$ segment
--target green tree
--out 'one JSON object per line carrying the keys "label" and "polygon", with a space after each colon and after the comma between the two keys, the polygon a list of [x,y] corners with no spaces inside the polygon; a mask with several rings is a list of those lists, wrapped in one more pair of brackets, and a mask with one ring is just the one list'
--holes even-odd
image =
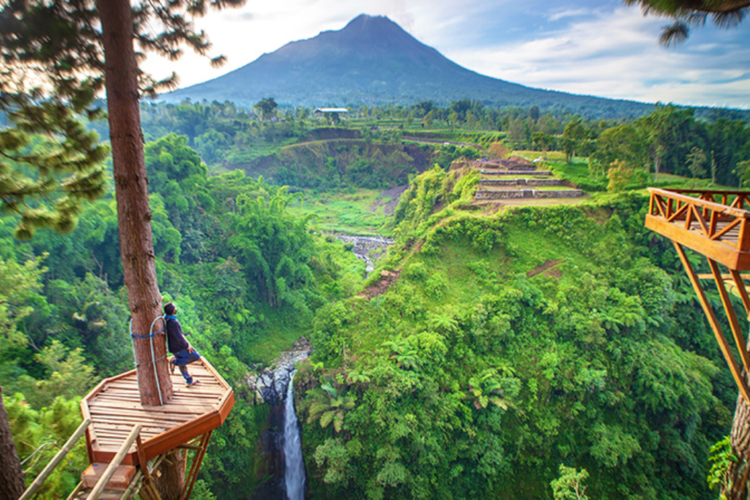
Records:
{"label": "green tree", "polygon": [[585,493],[586,487],[582,484],[589,476],[588,472],[584,468],[579,472],[578,470],[564,465],[560,465],[558,478],[551,482],[554,500],[589,500]]}
{"label": "green tree", "polygon": [[581,119],[579,118],[575,118],[566,125],[563,132],[562,141],[563,150],[566,156],[566,160],[569,164],[574,156],[576,156],[576,151],[580,151],[583,145],[582,143],[586,136],[586,130]]}
{"label": "green tree", "polygon": [[49,346],[44,348],[33,357],[45,370],[45,377],[39,381],[28,376],[22,376],[19,383],[29,397],[30,403],[35,407],[39,408],[48,405],[58,396],[62,396],[68,399],[84,394],[93,386],[93,379],[94,369],[85,364],[81,349],[70,350],[57,340],[53,340]]}
{"label": "green tree", "polygon": [[425,127],[432,127],[434,123],[435,117],[435,113],[434,109],[432,109],[424,115],[423,122],[423,123]]}
{"label": "green tree", "polygon": [[225,149],[230,148],[231,142],[224,133],[214,129],[210,129],[209,131],[195,138],[195,148],[200,154],[202,159],[207,163],[213,164],[222,161],[225,155]]}
{"label": "green tree", "polygon": [[4,399],[1,385],[0,387],[0,494],[0,500],[17,500],[22,494],[25,489],[24,474],[21,466],[9,421],[4,403]]}
{"label": "green tree", "polygon": [[[148,331],[153,319],[161,314],[151,232],[150,213],[139,106],[139,87],[152,92],[160,85],[139,71],[133,41],[137,40],[141,49],[155,52],[171,58],[179,57],[181,45],[187,45],[204,55],[210,46],[204,33],[196,31],[190,19],[204,15],[209,6],[228,7],[242,4],[242,0],[197,0],[193,2],[130,2],[126,0],[113,0],[94,2],[51,2],[34,0],[5,3],[2,12],[1,46],[5,72],[15,75],[33,74],[33,87],[49,90],[52,103],[63,102],[77,113],[94,113],[93,99],[97,91],[106,89],[113,167],[118,206],[121,253],[125,283],[135,332]],[[158,404],[162,397],[156,387],[150,362],[141,362],[138,371],[142,401],[147,404]],[[157,372],[165,396],[171,396],[171,384],[165,358]],[[142,361],[151,359],[152,353],[147,342],[136,342],[136,358]],[[163,484],[162,498],[173,499],[181,490],[180,484]],[[18,75],[11,79],[21,87],[12,91],[20,96],[28,93],[28,85]],[[183,466],[176,459],[170,466],[176,472]],[[161,88],[174,84],[174,78],[161,82]],[[164,355],[164,349],[157,349],[156,356]]]}
{"label": "green tree", "polygon": [[640,130],[629,124],[623,124],[605,129],[598,137],[596,150],[590,155],[590,167],[594,170],[597,181],[600,173],[605,176],[610,165],[619,160],[636,168],[642,169],[647,166],[648,156],[647,146]]}
{"label": "green tree", "polygon": [[534,123],[535,125],[537,121],[538,121],[540,116],[540,112],[539,108],[535,105],[532,105],[529,109],[529,117]]}
{"label": "green tree", "polygon": [[250,282],[255,285],[260,299],[273,307],[281,307],[283,303],[294,307],[301,313],[308,313],[314,279],[310,265],[313,249],[312,237],[307,231],[308,218],[296,218],[286,210],[294,196],[287,193],[287,189],[266,185],[261,176],[255,191],[238,195],[236,201],[237,213],[226,214],[232,233],[227,242],[245,271]]}
{"label": "green tree", "polygon": [[699,178],[706,175],[706,169],[707,157],[701,148],[695,145],[687,156],[686,160],[688,167],[694,177]]}
{"label": "green tree", "polygon": [[263,120],[269,119],[275,116],[278,105],[273,97],[266,97],[268,98],[263,98],[252,106],[261,117],[262,121]]}
{"label": "green tree", "polygon": [[308,412],[307,424],[310,424],[318,421],[321,427],[325,428],[332,423],[335,431],[338,433],[342,431],[346,413],[354,408],[356,400],[355,396],[348,395],[343,389],[337,389],[329,383],[323,383],[320,387],[313,389],[310,393],[311,399],[307,408]]}
{"label": "green tree", "polygon": [[690,109],[682,110],[673,105],[665,105],[657,103],[655,111],[648,115],[635,121],[634,126],[640,129],[648,144],[653,163],[655,175],[655,180],[658,180],[658,174],[663,170],[675,172],[675,168],[684,161],[686,153],[681,152],[686,146],[694,120],[694,110]]}
{"label": "green tree", "polygon": [[[69,399],[58,396],[46,406],[38,410],[31,407],[21,394],[5,398],[5,404],[11,428],[18,441],[18,453],[22,457],[29,482],[40,473],[80,424],[82,420],[80,412],[80,397]],[[80,474],[87,464],[85,440],[79,440],[45,482],[37,494],[39,498],[65,498],[80,480]]]}
{"label": "green tree", "polygon": [[740,179],[741,184],[744,188],[750,186],[750,159],[742,162],[737,163],[735,170],[736,173]]}

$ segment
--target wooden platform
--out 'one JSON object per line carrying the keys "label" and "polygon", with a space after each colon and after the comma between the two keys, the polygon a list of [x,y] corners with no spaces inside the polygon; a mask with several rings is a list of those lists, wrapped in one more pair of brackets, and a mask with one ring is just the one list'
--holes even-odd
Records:
{"label": "wooden platform", "polygon": [[676,242],[700,253],[730,269],[740,271],[750,270],[750,229],[748,225],[750,218],[750,211],[745,209],[748,205],[748,192],[738,191],[714,191],[666,190],[650,188],[651,198],[649,210],[645,223],[646,227]]}
{"label": "wooden platform", "polygon": [[[143,406],[140,402],[135,370],[104,380],[82,400],[81,405],[84,418],[89,418],[93,421],[85,433],[90,463],[109,463],[123,444],[135,424],[143,425],[141,433],[146,461],[186,443],[215,429],[223,423],[234,404],[234,397],[232,389],[206,360],[202,359],[188,366],[190,373],[200,383],[186,388],[185,381],[177,369],[172,376],[174,395],[171,401],[163,406]],[[139,465],[136,447],[132,446],[122,464]]]}

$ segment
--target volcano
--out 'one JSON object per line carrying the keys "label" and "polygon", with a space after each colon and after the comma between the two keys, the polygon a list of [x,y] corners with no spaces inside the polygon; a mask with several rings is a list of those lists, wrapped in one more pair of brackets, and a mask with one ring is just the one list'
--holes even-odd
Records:
{"label": "volcano", "polygon": [[348,106],[391,103],[408,104],[430,100],[442,106],[461,99],[478,100],[486,105],[499,107],[512,106],[528,107],[534,105],[545,111],[569,111],[591,117],[617,117],[640,116],[654,108],[650,105],[628,101],[599,98],[531,88],[476,73],[453,62],[434,49],[420,42],[388,18],[363,14],[352,20],[341,30],[323,32],[313,38],[289,43],[279,49],[221,77],[160,96],[163,101],[178,102],[188,98],[194,101],[231,101],[241,105],[252,105],[264,97],[273,97],[280,105],[307,106]]}

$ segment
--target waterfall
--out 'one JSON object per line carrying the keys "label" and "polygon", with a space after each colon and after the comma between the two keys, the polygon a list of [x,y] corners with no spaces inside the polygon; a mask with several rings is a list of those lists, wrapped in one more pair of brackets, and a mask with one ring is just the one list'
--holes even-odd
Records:
{"label": "waterfall", "polygon": [[293,378],[296,371],[291,373],[288,385],[285,404],[284,419],[284,442],[283,446],[284,452],[285,473],[284,473],[287,496],[289,500],[304,500],[305,473],[301,447],[301,441],[298,420],[294,408]]}

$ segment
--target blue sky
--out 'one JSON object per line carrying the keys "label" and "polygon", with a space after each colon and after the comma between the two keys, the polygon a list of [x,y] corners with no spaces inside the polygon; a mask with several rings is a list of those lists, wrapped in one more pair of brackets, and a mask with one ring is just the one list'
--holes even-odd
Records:
{"label": "blue sky", "polygon": [[648,102],[671,102],[684,105],[723,106],[750,109],[750,19],[732,30],[719,30],[709,24],[693,30],[688,41],[676,48],[664,48],[658,44],[660,29],[668,20],[644,16],[637,7],[625,7],[620,0],[352,0],[276,0],[272,2],[249,1],[243,8],[212,13],[196,23],[209,34],[215,51],[228,57],[227,65],[213,70],[205,60],[191,54],[173,64],[151,57],[146,64],[146,70],[163,77],[170,69],[177,72],[183,87],[214,78],[251,62],[265,52],[271,52],[291,41],[310,38],[325,30],[339,30],[358,14],[387,15],[418,39],[464,67],[486,75],[533,87],[583,94]]}

